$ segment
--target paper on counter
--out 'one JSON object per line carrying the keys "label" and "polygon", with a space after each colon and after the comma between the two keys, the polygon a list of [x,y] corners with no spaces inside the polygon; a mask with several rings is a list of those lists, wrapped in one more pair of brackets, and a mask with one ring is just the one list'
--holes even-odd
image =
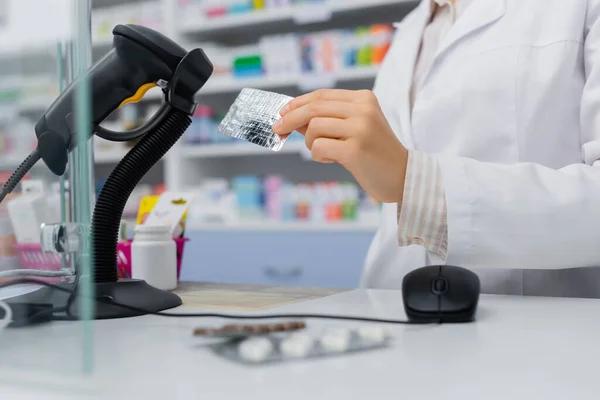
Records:
{"label": "paper on counter", "polygon": [[181,283],[175,292],[183,299],[183,307],[190,308],[229,311],[259,311],[271,309],[297,303],[321,298],[341,292],[342,290],[333,289],[272,286],[215,284],[205,283]]}

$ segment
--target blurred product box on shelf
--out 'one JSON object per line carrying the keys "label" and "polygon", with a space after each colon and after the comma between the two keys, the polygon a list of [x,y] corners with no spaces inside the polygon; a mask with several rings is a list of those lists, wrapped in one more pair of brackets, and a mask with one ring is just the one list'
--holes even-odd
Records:
{"label": "blurred product box on shelf", "polygon": [[55,76],[51,75],[49,76],[42,75],[38,76],[24,76],[20,85],[21,90],[20,93],[20,104],[35,103],[42,105],[49,106],[54,98],[59,95],[58,88],[58,84]]}
{"label": "blurred product box on shelf", "polygon": [[165,225],[169,226],[173,239],[183,237],[185,230],[185,222],[187,218],[189,208],[193,198],[188,193],[182,193],[166,192],[159,196],[154,196],[146,200],[142,199],[138,213],[138,219],[141,215],[142,222],[137,221],[139,225]]}
{"label": "blurred product box on shelf", "polygon": [[239,14],[254,11],[253,2],[248,0],[221,0],[221,2],[229,3],[227,8],[228,14]]}
{"label": "blurred product box on shelf", "polygon": [[233,142],[246,143],[245,141],[237,140],[229,136],[219,134],[217,130],[220,123],[223,118],[223,114],[217,114],[215,110],[210,106],[201,104],[197,107],[193,116],[192,117],[192,123],[184,135],[184,143],[191,145],[229,143]]}
{"label": "blurred product box on shelf", "polygon": [[205,14],[205,0],[178,0],[177,5],[180,12],[180,17],[187,17],[191,20],[196,19],[200,20],[204,18]]}
{"label": "blurred product box on shelf", "polygon": [[262,59],[260,55],[253,55],[239,57],[234,60],[233,70],[235,78],[245,78],[258,77],[264,74]]}
{"label": "blurred product box on shelf", "polygon": [[238,176],[233,178],[232,183],[232,189],[234,192],[236,197],[237,215],[242,220],[260,220],[264,218],[262,203],[263,198],[262,183],[259,177],[253,176]]}
{"label": "blurred product box on shelf", "polygon": [[[23,160],[36,146],[36,140],[34,132],[34,124],[29,120],[16,115],[14,118],[0,119],[0,157],[5,157],[17,160]],[[10,169],[17,167],[17,165],[13,165]]]}
{"label": "blurred product box on shelf", "polygon": [[284,75],[298,74],[301,72],[300,55],[300,42],[297,35],[293,34],[285,34],[281,35],[268,35],[261,38],[259,42],[258,48],[264,64],[264,73],[268,76],[274,77]]}
{"label": "blurred product box on shelf", "polygon": [[[217,129],[220,119],[215,113],[215,111],[212,107],[205,105],[199,105],[196,109],[194,114],[192,117],[192,122],[184,136],[184,142],[188,144],[203,144],[219,142],[225,141],[221,139],[217,133]],[[228,140],[231,138],[226,138],[224,139]]]}
{"label": "blurred product box on shelf", "polygon": [[230,47],[226,50],[230,53],[231,60],[230,58],[231,65],[230,66],[231,74],[233,77],[242,79],[263,76],[264,72],[263,66],[262,55],[260,51],[259,43],[246,45]]}
{"label": "blurred product box on shelf", "polygon": [[52,101],[58,94],[58,86],[55,76],[51,75],[3,75],[0,80],[0,107],[4,108],[8,106],[18,109],[37,110],[41,111],[50,105]]}
{"label": "blurred product box on shelf", "polygon": [[60,192],[53,186],[51,191],[49,191],[45,182],[38,180],[30,180],[21,183],[22,190],[21,195],[7,202],[7,209],[16,238],[17,243],[22,244],[36,244],[40,242],[41,225],[45,223],[56,223],[61,221]]}
{"label": "blurred product box on shelf", "polygon": [[5,202],[0,206],[0,271],[21,268],[17,257],[17,253],[14,247],[16,243],[16,239],[10,218],[6,207],[6,203],[13,200],[19,196],[19,194],[10,194],[5,198]]}
{"label": "blurred product box on shelf", "polygon": [[239,47],[228,47],[210,42],[208,43],[190,43],[185,46],[187,48],[202,48],[213,64],[213,77],[210,79],[221,76],[231,76],[232,72],[233,61],[235,58],[235,50]]}
{"label": "blurred product box on shelf", "polygon": [[161,1],[156,1],[137,2],[133,4],[124,4],[116,6],[94,9],[92,15],[92,38],[94,42],[99,42],[112,41],[112,31],[115,26],[119,24],[136,24],[145,26],[160,32],[164,31],[164,27],[163,6]]}
{"label": "blurred product box on shelf", "polygon": [[147,196],[142,198],[139,205],[136,222],[136,225],[143,225],[146,221],[152,210],[158,201],[161,196],[155,195]]}
{"label": "blurred product box on shelf", "polygon": [[190,224],[197,225],[217,223],[229,224],[239,222],[258,222],[262,221],[279,222],[339,223],[344,222],[377,223],[379,216],[380,205],[358,188],[357,184],[346,182],[327,182],[293,183],[280,176],[271,176],[261,177],[248,175],[234,177],[230,182],[223,179],[208,180],[196,187],[187,190],[193,197],[189,213]]}
{"label": "blurred product box on shelf", "polygon": [[190,207],[193,201],[194,195],[188,192],[180,193],[165,191],[160,194],[145,196],[140,199],[135,220],[135,225],[168,225],[174,239],[181,238],[185,235],[186,222],[188,218]]}
{"label": "blurred product box on shelf", "polygon": [[7,108],[10,106],[14,106],[18,104],[21,98],[23,82],[21,75],[14,76],[8,75],[3,75],[0,81],[0,105]]}
{"label": "blurred product box on shelf", "polygon": [[230,189],[228,180],[223,179],[210,179],[196,187],[190,188],[186,191],[194,197],[190,207],[188,220],[198,223],[232,223],[237,220],[237,216],[235,212],[236,206],[236,200],[235,195]]}

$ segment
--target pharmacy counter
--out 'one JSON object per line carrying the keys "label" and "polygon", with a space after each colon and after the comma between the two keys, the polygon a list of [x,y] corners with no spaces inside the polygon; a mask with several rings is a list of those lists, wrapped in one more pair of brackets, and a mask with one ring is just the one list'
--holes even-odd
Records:
{"label": "pharmacy counter", "polygon": [[[93,322],[94,375],[87,380],[70,374],[64,360],[79,359],[80,350],[76,345],[81,333],[81,325],[59,322],[41,327],[6,331],[0,338],[0,354],[2,367],[11,362],[13,369],[0,371],[1,399],[26,399],[23,383],[34,380],[32,369],[15,370],[23,360],[36,360],[65,373],[73,383],[71,397],[59,385],[58,380],[47,379],[42,386],[27,384],[32,398],[87,398],[86,387],[104,399],[237,399],[248,398],[282,400],[331,399],[357,400],[372,399],[436,399],[451,400],[540,399],[598,399],[597,363],[600,358],[600,300],[490,296],[481,297],[477,323],[473,324],[417,326],[390,326],[395,341],[389,349],[339,357],[259,367],[242,366],[220,358],[207,349],[206,342],[191,339],[192,328],[219,321],[151,317]],[[404,318],[401,293],[396,291],[360,290],[333,292],[291,288],[287,300],[280,289],[241,287],[224,288],[207,285],[205,289],[195,287],[186,301],[194,307],[206,301],[213,301],[211,308],[218,311],[243,309],[264,312],[338,313],[348,315],[390,318]],[[353,323],[309,320],[308,329],[317,333],[327,326],[357,326]],[[286,305],[263,311],[276,303]],[[192,310],[183,306],[181,312]]]}

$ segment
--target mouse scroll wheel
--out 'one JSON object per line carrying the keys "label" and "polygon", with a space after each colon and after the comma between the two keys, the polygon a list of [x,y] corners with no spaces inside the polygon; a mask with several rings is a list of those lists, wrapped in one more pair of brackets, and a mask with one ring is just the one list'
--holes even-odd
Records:
{"label": "mouse scroll wheel", "polygon": [[431,288],[433,293],[437,295],[445,294],[448,289],[448,284],[446,280],[446,279],[439,277],[433,279]]}

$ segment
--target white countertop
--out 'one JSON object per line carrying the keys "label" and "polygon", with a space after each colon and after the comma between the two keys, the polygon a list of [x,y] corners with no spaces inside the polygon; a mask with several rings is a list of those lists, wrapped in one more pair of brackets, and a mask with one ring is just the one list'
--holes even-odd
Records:
{"label": "white countertop", "polygon": [[[175,319],[150,316],[130,319],[94,322],[95,372],[91,380],[82,379],[73,371],[81,356],[81,325],[72,323],[55,323],[37,328],[5,331],[0,341],[11,345],[0,347],[1,366],[11,365],[13,369],[0,378],[1,399],[85,399],[85,388],[90,388],[102,399],[231,399],[254,398],[279,400],[334,399],[346,400],[381,399],[491,400],[500,399],[600,399],[600,387],[597,382],[600,353],[600,300],[482,296],[477,323],[434,326],[392,326],[395,342],[390,349],[333,358],[258,367],[241,366],[216,356],[191,337],[191,329],[209,322],[195,319]],[[401,292],[356,290],[282,307],[276,311],[304,313],[332,313],[389,318],[404,318]],[[69,397],[64,386],[27,384],[32,397],[25,396],[23,385],[27,376],[27,360],[33,360],[47,370],[61,370],[80,388]],[[327,326],[341,326],[340,322],[308,321],[310,330],[318,331]]]}

